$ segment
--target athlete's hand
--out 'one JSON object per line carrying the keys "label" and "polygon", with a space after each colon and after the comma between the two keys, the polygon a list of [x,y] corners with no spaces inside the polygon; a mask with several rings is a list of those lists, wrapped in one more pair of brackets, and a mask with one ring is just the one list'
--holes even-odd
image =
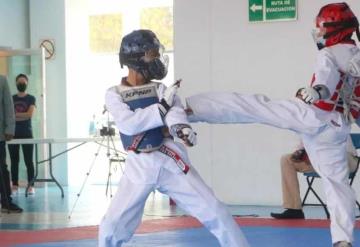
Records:
{"label": "athlete's hand", "polygon": [[312,104],[316,101],[322,99],[328,99],[330,96],[330,92],[328,88],[324,85],[322,84],[318,84],[312,87],[301,88],[297,91],[296,96],[297,97],[301,99],[306,103],[308,104]]}
{"label": "athlete's hand", "polygon": [[175,96],[182,80],[183,79],[179,79],[172,84],[167,87],[164,91],[162,99],[167,103],[169,107],[173,106]]}
{"label": "athlete's hand", "polygon": [[193,146],[197,144],[196,132],[193,131],[190,125],[186,124],[176,124],[170,127],[170,131],[171,135],[182,140],[186,146]]}
{"label": "athlete's hand", "polygon": [[177,80],[176,82],[165,89],[163,93],[163,96],[159,103],[159,109],[163,117],[164,116],[165,116],[174,103],[174,99],[177,92],[178,87],[179,88],[181,80]]}
{"label": "athlete's hand", "polygon": [[310,104],[311,104],[320,99],[320,93],[312,87],[308,87],[300,89],[299,94],[300,97],[305,103]]}
{"label": "athlete's hand", "polygon": [[194,131],[189,127],[185,127],[183,128],[178,130],[177,133],[176,132],[178,138],[182,139],[185,145],[189,146],[193,146],[197,144],[197,135],[195,131]]}

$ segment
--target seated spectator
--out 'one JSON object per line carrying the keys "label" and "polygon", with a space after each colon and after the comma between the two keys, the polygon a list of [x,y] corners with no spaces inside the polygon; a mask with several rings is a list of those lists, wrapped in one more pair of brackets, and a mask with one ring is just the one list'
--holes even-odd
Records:
{"label": "seated spectator", "polygon": [[[315,172],[315,171],[309,160],[305,149],[301,145],[296,151],[291,154],[287,154],[281,157],[281,164],[282,186],[283,202],[283,206],[285,210],[281,213],[271,213],[271,216],[276,219],[305,219],[304,213],[302,209],[302,203],[300,195],[299,183],[297,175],[298,172],[304,173],[307,172]],[[348,164],[350,172],[355,171],[357,166],[356,151],[352,144],[350,136],[347,143]]]}

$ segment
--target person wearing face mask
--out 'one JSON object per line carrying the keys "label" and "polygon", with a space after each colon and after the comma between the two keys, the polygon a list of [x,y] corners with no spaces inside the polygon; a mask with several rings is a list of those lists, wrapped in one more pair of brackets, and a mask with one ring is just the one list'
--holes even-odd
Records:
{"label": "person wearing face mask", "polygon": [[[36,99],[33,95],[28,94],[26,91],[28,83],[28,77],[24,74],[19,74],[16,78],[16,85],[18,93],[13,96],[14,107],[16,120],[15,134],[14,139],[34,138],[33,137],[31,119],[33,115],[35,109],[35,105]],[[20,144],[10,144],[8,146],[11,162],[11,168],[12,190],[13,193],[17,193],[19,186],[18,180],[19,166],[19,156]],[[34,187],[31,183],[34,176],[34,171],[33,154],[34,144],[21,144],[24,160],[27,170],[27,178],[29,187],[28,192],[30,195],[35,193]]]}

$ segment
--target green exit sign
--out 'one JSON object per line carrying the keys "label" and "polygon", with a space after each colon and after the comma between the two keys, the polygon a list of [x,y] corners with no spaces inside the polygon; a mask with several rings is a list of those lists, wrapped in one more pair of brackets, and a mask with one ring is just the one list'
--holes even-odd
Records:
{"label": "green exit sign", "polygon": [[297,20],[297,0],[249,0],[249,22],[253,22],[276,21]]}

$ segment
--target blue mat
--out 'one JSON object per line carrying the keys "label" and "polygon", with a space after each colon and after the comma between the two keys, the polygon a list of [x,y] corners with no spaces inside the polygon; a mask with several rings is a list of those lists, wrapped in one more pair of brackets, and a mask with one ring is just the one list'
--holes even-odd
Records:
{"label": "blue mat", "polygon": [[[252,247],[327,247],[331,246],[330,233],[328,228],[294,228],[272,227],[241,227]],[[122,246],[126,247],[210,247],[219,247],[219,245],[214,237],[204,228],[191,228],[189,229],[143,234],[137,234],[127,243]],[[35,244],[17,245],[17,247],[96,247],[98,242],[94,239],[88,239],[86,240],[79,240],[47,243]],[[360,242],[360,230],[355,231],[356,240]],[[360,243],[355,243],[354,247],[360,246]]]}

